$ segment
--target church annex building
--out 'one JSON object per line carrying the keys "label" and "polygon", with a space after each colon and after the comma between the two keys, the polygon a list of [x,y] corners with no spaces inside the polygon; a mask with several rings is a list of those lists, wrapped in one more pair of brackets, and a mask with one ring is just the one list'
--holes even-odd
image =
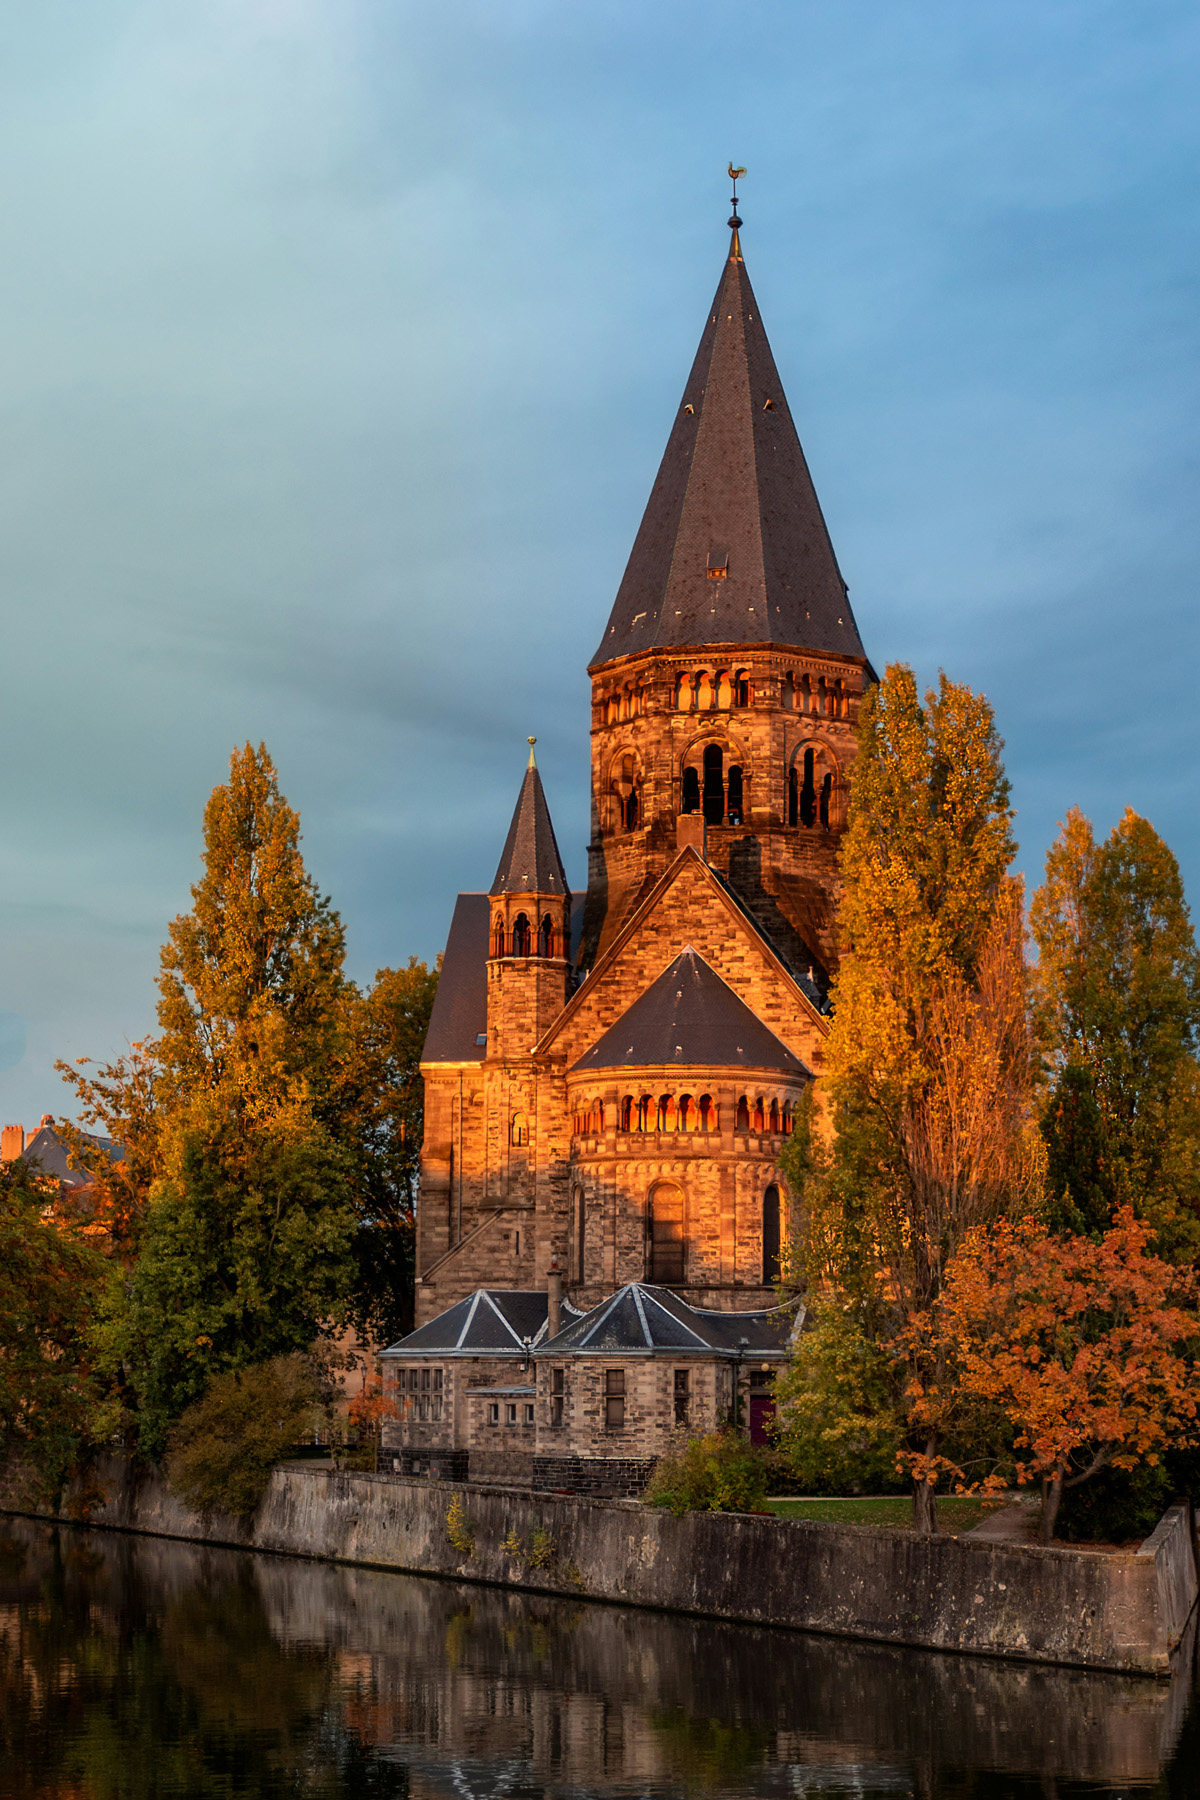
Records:
{"label": "church annex building", "polygon": [[591,821],[587,894],[570,894],[533,751],[491,887],[457,896],[423,1060],[425,1127],[417,1218],[416,1331],[383,1354],[401,1415],[386,1428],[387,1455],[404,1471],[521,1480],[556,1489],[636,1493],[657,1456],[680,1436],[733,1418],[759,1437],[770,1411],[770,1382],[798,1320],[775,1288],[788,1219],[778,1159],[804,1089],[821,1073],[827,984],[834,968],[838,846],[846,815],[858,708],[871,671],[745,267],[735,210],[730,249],[623,579],[592,661]]}

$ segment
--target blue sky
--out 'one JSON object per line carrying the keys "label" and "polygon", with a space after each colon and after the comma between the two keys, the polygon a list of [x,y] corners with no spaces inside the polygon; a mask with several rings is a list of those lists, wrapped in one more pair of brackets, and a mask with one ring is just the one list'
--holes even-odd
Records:
{"label": "blue sky", "polygon": [[441,948],[454,892],[490,881],[533,732],[569,875],[582,884],[587,816],[587,664],[610,606],[725,253],[726,161],[743,162],[746,258],[870,654],[982,687],[995,704],[1017,806],[1022,868],[1035,878],[1062,813],[1079,803],[1105,831],[1130,803],[1163,831],[1197,892],[1199,465],[1200,15],[1192,4],[1094,0],[769,0],[746,4],[521,0],[41,0],[0,14],[0,835],[0,1113],[27,1124],[65,1104],[53,1057],[108,1056],[152,1026],[157,948],[197,874],[202,806],[237,741],[265,739],[303,823],[310,866],[345,918],[354,975]]}

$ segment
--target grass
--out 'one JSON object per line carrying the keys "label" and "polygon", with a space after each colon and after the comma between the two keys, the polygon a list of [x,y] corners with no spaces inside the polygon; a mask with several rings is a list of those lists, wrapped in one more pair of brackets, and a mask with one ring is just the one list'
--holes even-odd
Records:
{"label": "grass", "polygon": [[[910,1495],[843,1498],[774,1499],[766,1502],[771,1511],[782,1517],[825,1523],[878,1525],[901,1529],[912,1529],[912,1501]],[[1003,1501],[986,1501],[980,1498],[947,1496],[938,1498],[938,1522],[942,1531],[954,1535],[970,1530]]]}

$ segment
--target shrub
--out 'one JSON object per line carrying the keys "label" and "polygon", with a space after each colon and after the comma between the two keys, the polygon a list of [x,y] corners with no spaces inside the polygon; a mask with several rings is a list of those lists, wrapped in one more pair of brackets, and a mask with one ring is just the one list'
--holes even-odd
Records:
{"label": "shrub", "polygon": [[253,1511],[267,1484],[273,1466],[303,1432],[319,1399],[317,1375],[309,1358],[294,1353],[215,1378],[202,1397],[184,1412],[169,1436],[166,1470],[169,1489],[197,1511],[246,1515]]}
{"label": "shrub", "polygon": [[446,1517],[446,1530],[448,1539],[452,1547],[468,1560],[474,1555],[475,1543],[474,1529],[468,1517],[460,1495],[455,1494],[452,1498]]}
{"label": "shrub", "polygon": [[743,1512],[763,1510],[769,1487],[765,1461],[760,1452],[735,1430],[727,1429],[706,1436],[689,1439],[676,1454],[665,1456],[657,1464],[644,1497],[648,1504],[664,1507],[677,1516],[696,1510]]}
{"label": "shrub", "polygon": [[1056,1536],[1068,1541],[1121,1543],[1144,1538],[1154,1529],[1172,1497],[1168,1469],[1161,1464],[1152,1466],[1143,1463],[1130,1470],[1108,1467],[1078,1487],[1064,1491],[1056,1523]]}

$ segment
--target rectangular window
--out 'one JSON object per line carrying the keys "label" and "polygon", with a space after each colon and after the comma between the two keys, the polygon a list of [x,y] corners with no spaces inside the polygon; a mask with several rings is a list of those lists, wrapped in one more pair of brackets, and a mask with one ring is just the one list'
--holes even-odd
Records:
{"label": "rectangular window", "polygon": [[525,1406],[525,1425],[533,1425],[535,1422],[535,1405],[528,1402]]}
{"label": "rectangular window", "polygon": [[506,1423],[509,1425],[516,1425],[518,1416],[518,1408],[517,1403],[509,1402],[506,1406]]}
{"label": "rectangular window", "polygon": [[488,1421],[489,1425],[498,1426],[500,1421],[500,1410],[499,1403],[494,1402],[489,1404],[488,1409]]}
{"label": "rectangular window", "polygon": [[427,1422],[429,1415],[429,1400],[425,1395],[421,1395],[418,1404],[418,1419],[422,1422]]}
{"label": "rectangular window", "polygon": [[427,1367],[421,1370],[421,1387],[422,1391],[429,1391],[431,1383],[431,1370]]}
{"label": "rectangular window", "polygon": [[565,1370],[561,1367],[554,1367],[551,1372],[550,1417],[551,1427],[561,1427],[564,1422],[565,1392]]}
{"label": "rectangular window", "polygon": [[437,1392],[441,1392],[443,1388],[443,1372],[441,1368],[433,1370],[433,1389]]}
{"label": "rectangular window", "polygon": [[440,1422],[442,1418],[442,1395],[436,1394],[432,1400],[432,1419],[436,1422]]}
{"label": "rectangular window", "polygon": [[605,1371],[605,1424],[607,1429],[623,1429],[625,1422],[625,1371],[621,1369],[610,1369]]}
{"label": "rectangular window", "polygon": [[684,1425],[688,1424],[690,1390],[690,1374],[688,1369],[675,1369],[674,1374],[674,1389],[673,1393],[674,1409],[674,1421],[676,1425]]}

